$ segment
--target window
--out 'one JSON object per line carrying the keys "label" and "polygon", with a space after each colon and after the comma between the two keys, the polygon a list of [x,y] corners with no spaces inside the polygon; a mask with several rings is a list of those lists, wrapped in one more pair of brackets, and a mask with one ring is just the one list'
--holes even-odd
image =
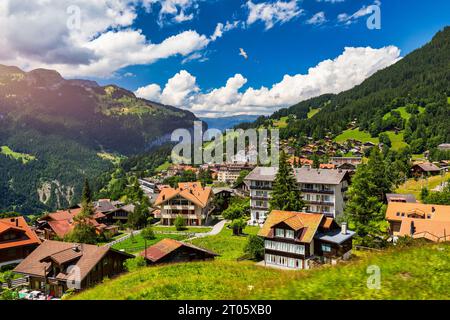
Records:
{"label": "window", "polygon": [[331,245],[327,244],[322,244],[321,247],[322,251],[325,252],[331,252]]}
{"label": "window", "polygon": [[286,238],[289,238],[294,239],[294,231],[292,230],[286,230]]}
{"label": "window", "polygon": [[277,228],[276,227],[275,232],[276,237],[284,237],[284,229],[281,229]]}

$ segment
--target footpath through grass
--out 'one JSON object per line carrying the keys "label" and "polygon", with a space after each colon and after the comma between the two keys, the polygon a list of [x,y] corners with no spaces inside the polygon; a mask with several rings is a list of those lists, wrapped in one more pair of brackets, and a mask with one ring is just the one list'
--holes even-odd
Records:
{"label": "footpath through grass", "polygon": [[[257,299],[290,299],[294,300],[311,299],[320,299],[324,300],[335,299],[450,299],[450,244],[446,244],[430,244],[416,247],[392,249],[385,252],[371,254],[346,264],[301,271],[284,271],[257,266],[251,262],[226,261],[222,259],[211,262],[200,262],[144,268],[109,281],[73,297],[75,299],[98,300],[132,299],[147,300],[208,299]],[[368,266],[376,266],[380,268],[381,280],[379,289],[369,289],[366,284],[370,275],[367,271]]]}

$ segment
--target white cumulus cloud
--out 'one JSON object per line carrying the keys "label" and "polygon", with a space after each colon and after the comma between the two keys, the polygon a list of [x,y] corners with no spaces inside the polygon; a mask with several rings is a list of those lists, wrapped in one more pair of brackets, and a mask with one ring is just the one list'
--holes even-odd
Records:
{"label": "white cumulus cloud", "polygon": [[[208,36],[200,34],[193,30],[188,30],[169,37],[159,43],[154,43],[144,35],[141,30],[132,27],[137,15],[137,8],[145,2],[150,4],[153,0],[56,0],[1,0],[0,5],[0,63],[18,66],[26,70],[37,68],[48,68],[57,70],[67,77],[80,77],[84,76],[111,77],[117,70],[131,65],[148,64],[177,55],[186,57],[207,47],[212,40]],[[175,13],[179,15],[186,8],[192,5],[193,1],[183,0],[161,1],[163,14]]]}
{"label": "white cumulus cloud", "polygon": [[[359,84],[379,70],[387,67],[400,60],[400,49],[394,46],[388,46],[378,49],[367,47],[361,47],[357,48],[347,47],[342,54],[335,58],[320,62],[317,66],[310,68],[306,74],[285,75],[281,81],[272,85],[272,87],[251,88],[243,89],[248,80],[242,74],[237,74],[230,78],[224,86],[207,92],[201,92],[196,83],[196,78],[183,70],[168,81],[158,101],[191,110],[198,115],[213,116],[219,116],[247,113],[252,114],[269,114],[281,108],[286,107],[307,99],[327,93],[338,93],[350,89]],[[144,97],[142,87],[135,92],[139,96]]]}
{"label": "white cumulus cloud", "polygon": [[247,21],[247,25],[250,25],[258,21],[264,22],[266,30],[271,29],[276,23],[282,24],[291,20],[297,17],[302,14],[303,10],[299,8],[299,0],[292,0],[287,2],[280,0],[272,3],[270,2],[264,2],[256,4],[250,0],[246,4],[249,11]]}

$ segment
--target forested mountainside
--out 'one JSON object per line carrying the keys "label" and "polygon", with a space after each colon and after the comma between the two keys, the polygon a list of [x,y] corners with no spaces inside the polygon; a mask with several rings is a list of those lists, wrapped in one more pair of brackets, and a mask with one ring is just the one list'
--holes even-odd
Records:
{"label": "forested mountainside", "polygon": [[77,201],[85,177],[95,177],[110,169],[117,156],[127,156],[139,154],[163,143],[169,139],[172,131],[178,128],[192,128],[193,122],[198,119],[190,112],[136,98],[133,93],[116,86],[100,86],[93,81],[79,80],[65,80],[57,71],[39,69],[29,72],[25,72],[16,67],[0,66],[0,211],[14,210],[23,213],[31,213],[65,207]]}
{"label": "forested mountainside", "polygon": [[[370,132],[372,136],[377,136],[382,132],[392,130],[403,133],[405,142],[411,146],[412,153],[420,153],[439,144],[450,141],[450,73],[450,27],[447,27],[434,36],[431,42],[411,53],[397,63],[376,73],[357,87],[337,95],[329,94],[307,100],[288,108],[280,110],[268,118],[262,116],[252,124],[243,124],[239,127],[258,127],[262,125],[270,126],[273,121],[287,116],[288,125],[281,130],[281,138],[297,137],[301,145],[301,136],[311,136],[318,140],[329,134],[337,136],[350,127],[357,127],[361,130]],[[314,110],[321,110],[313,116],[308,116]]]}

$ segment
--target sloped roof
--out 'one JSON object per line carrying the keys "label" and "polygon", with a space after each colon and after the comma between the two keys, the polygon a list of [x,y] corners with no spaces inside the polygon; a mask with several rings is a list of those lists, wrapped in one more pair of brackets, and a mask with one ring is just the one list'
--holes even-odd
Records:
{"label": "sloped roof", "polygon": [[[386,220],[395,220],[399,221],[403,220],[410,214],[414,214],[421,215],[425,217],[431,214],[431,219],[427,219],[425,220],[441,221],[450,222],[450,206],[442,205],[427,204],[415,203],[411,203],[389,202],[386,213]],[[400,215],[397,215],[398,212]],[[404,217],[401,216],[404,214]]]}
{"label": "sloped roof", "polygon": [[390,202],[394,201],[395,202],[401,202],[401,201],[409,203],[416,203],[417,201],[414,195],[412,194],[386,194],[387,201]]}
{"label": "sloped roof", "polygon": [[[35,250],[13,270],[15,272],[30,275],[44,277],[44,266],[48,275],[50,263],[47,260],[52,260],[58,263],[58,262],[65,263],[69,261],[73,264],[80,268],[80,272],[81,280],[85,278],[94,267],[104,256],[111,249],[105,246],[99,247],[95,245],[80,244],[54,241],[47,240]],[[68,274],[63,271],[55,277],[59,280],[67,280]],[[125,253],[116,251],[118,253],[126,256],[132,258],[133,256]],[[78,248],[79,251],[74,251],[74,248]]]}
{"label": "sloped roof", "polygon": [[303,229],[296,240],[296,241],[305,243],[309,243],[313,240],[314,236],[324,217],[324,214],[311,214],[299,212],[273,210],[269,215],[266,220],[262,228],[257,235],[271,239],[273,236],[272,228],[279,224],[283,222],[289,226],[293,226],[298,229],[293,229],[297,231]]}
{"label": "sloped roof", "polygon": [[217,254],[211,251],[186,243],[182,242],[172,239],[166,238],[154,245],[141,252],[140,255],[153,262],[156,262],[162,259],[174,251],[184,246],[207,253],[214,256],[218,256]]}
{"label": "sloped roof", "polygon": [[0,219],[0,234],[1,234],[9,230],[15,230],[26,233],[26,239],[16,241],[0,242],[0,249],[13,248],[13,247],[29,245],[33,244],[37,244],[37,245],[41,243],[33,230],[29,227],[24,218],[22,216],[18,217]]}
{"label": "sloped roof", "polygon": [[180,183],[177,188],[164,188],[158,196],[155,202],[155,205],[158,206],[178,196],[190,201],[195,204],[203,208],[207,205],[210,198],[212,194],[212,189],[207,187],[203,188],[201,182],[187,182],[185,183]]}
{"label": "sloped roof", "polygon": [[425,238],[434,241],[444,241],[443,238],[446,237],[446,241],[450,241],[450,221],[439,221],[416,219],[406,218],[402,220],[400,229],[398,233],[399,236],[411,236],[411,223],[414,223],[415,232],[413,236],[415,238]]}
{"label": "sloped roof", "polygon": [[434,164],[432,163],[415,163],[413,166],[413,167],[416,166],[420,167],[423,171],[428,172],[433,172],[440,171],[440,168]]}
{"label": "sloped roof", "polygon": [[[298,183],[324,184],[337,185],[341,183],[349,172],[345,170],[333,169],[321,169],[299,168],[295,168],[294,171],[296,179]],[[274,181],[278,171],[278,167],[257,167],[244,179],[247,181],[255,180],[256,181]]]}

